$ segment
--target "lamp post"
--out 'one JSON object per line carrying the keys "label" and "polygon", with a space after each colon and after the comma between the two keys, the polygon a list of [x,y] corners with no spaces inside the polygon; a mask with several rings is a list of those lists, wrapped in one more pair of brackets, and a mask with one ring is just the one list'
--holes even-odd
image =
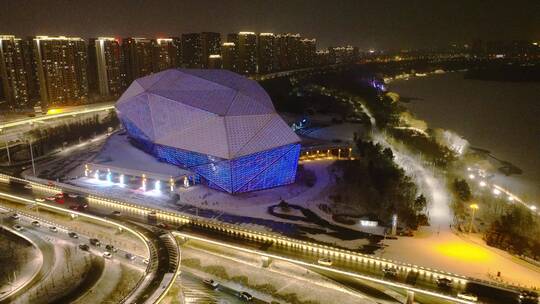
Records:
{"label": "lamp post", "polygon": [[469,233],[471,233],[474,219],[476,210],[480,208],[479,207],[478,204],[471,204],[469,207],[471,208],[472,212],[469,228]]}

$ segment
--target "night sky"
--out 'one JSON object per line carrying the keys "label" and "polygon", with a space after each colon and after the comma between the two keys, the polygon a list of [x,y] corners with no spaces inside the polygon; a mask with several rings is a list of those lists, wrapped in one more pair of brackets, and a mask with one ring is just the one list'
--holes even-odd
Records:
{"label": "night sky", "polygon": [[216,31],[223,33],[242,31],[269,32],[299,32],[304,36],[318,38],[319,47],[349,43],[364,48],[418,48],[444,45],[450,43],[467,43],[474,39],[491,40],[540,40],[540,0],[491,0],[374,0],[370,1],[356,0],[315,0],[221,1],[199,0],[193,1],[171,0],[153,1],[129,0],[0,0],[0,34],[14,34],[18,36],[37,35],[69,35],[85,37],[100,36],[124,37],[129,36],[178,36],[184,32]]}

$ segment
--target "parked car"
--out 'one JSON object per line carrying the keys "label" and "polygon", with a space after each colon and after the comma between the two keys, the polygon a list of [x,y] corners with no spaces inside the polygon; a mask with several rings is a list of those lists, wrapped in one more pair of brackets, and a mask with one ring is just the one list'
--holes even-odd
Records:
{"label": "parked car", "polygon": [[68,236],[72,238],[77,239],[79,238],[78,234],[74,232],[70,232],[69,231]]}
{"label": "parked car", "polygon": [[18,225],[14,225],[12,228],[17,231],[21,231],[25,229],[20,225],[16,224]]}
{"label": "parked car", "polygon": [[76,198],[80,196],[79,195],[71,193],[70,194],[69,192],[68,197],[72,198]]}
{"label": "parked car", "polygon": [[56,232],[54,233],[58,232],[58,231],[57,227],[53,226],[50,226],[49,229],[51,232]]}
{"label": "parked car", "polygon": [[168,225],[164,223],[159,223],[158,222],[157,227],[164,229],[169,229],[169,225]]}
{"label": "parked car", "polygon": [[81,207],[79,205],[73,204],[69,206],[69,209],[76,211],[80,211],[81,209]]}
{"label": "parked car", "polygon": [[45,199],[43,198],[35,198],[35,201],[40,202],[45,202]]}
{"label": "parked car", "polygon": [[105,247],[106,250],[113,253],[115,253],[119,250],[117,248],[110,244],[107,244]]}
{"label": "parked car", "polygon": [[45,200],[50,201],[51,201],[51,202],[56,200],[56,197],[52,196],[49,196],[45,198]]}
{"label": "parked car", "polygon": [[204,278],[203,283],[206,285],[212,288],[217,288],[219,285],[220,284],[216,281],[212,279],[205,279]]}
{"label": "parked car", "polygon": [[107,259],[111,259],[112,257],[112,253],[107,251],[106,251],[103,253],[103,257]]}
{"label": "parked car", "polygon": [[85,251],[89,251],[89,246],[86,244],[81,244],[78,246],[81,250]]}
{"label": "parked car", "polygon": [[437,281],[437,285],[441,288],[447,288],[451,287],[452,282],[453,281],[447,278],[438,278]]}
{"label": "parked car", "polygon": [[33,225],[31,226],[40,227],[41,225],[39,221],[34,221],[31,223]]}
{"label": "parked car", "polygon": [[533,291],[523,290],[520,292],[519,299],[519,303],[522,304],[537,304],[539,299],[538,293],[537,293]]}
{"label": "parked car", "polygon": [[64,194],[62,193],[58,193],[54,195],[56,198],[64,198]]}
{"label": "parked car", "polygon": [[475,295],[471,293],[458,293],[457,296],[458,298],[466,300],[473,302],[477,302],[478,301],[478,297]]}
{"label": "parked car", "polygon": [[331,266],[333,263],[334,262],[330,259],[328,258],[319,258],[317,262],[322,265],[327,266]]}
{"label": "parked car", "polygon": [[24,187],[26,189],[32,189],[32,185],[30,184],[25,184]]}
{"label": "parked car", "polygon": [[384,275],[390,277],[396,277],[397,275],[397,269],[392,267],[385,267],[383,270]]}
{"label": "parked car", "polygon": [[136,258],[136,256],[130,253],[126,253],[125,256],[125,258],[131,261],[135,260]]}
{"label": "parked car", "polygon": [[111,215],[116,216],[120,216],[121,214],[121,212],[116,210],[115,212],[114,210],[111,214]]}
{"label": "parked car", "polygon": [[146,265],[148,265],[150,262],[151,261],[147,258],[143,260],[143,263]]}
{"label": "parked car", "polygon": [[101,242],[97,239],[96,238],[92,238],[90,239],[89,240],[90,244],[94,246],[100,247],[101,246]]}
{"label": "parked car", "polygon": [[59,204],[63,204],[65,203],[65,199],[62,197],[57,197],[56,199],[55,197],[55,202]]}
{"label": "parked car", "polygon": [[20,215],[16,213],[15,213],[11,215],[11,218],[15,220],[16,220],[20,219]]}
{"label": "parked car", "polygon": [[240,298],[246,301],[251,301],[253,300],[253,296],[250,294],[244,291],[242,292],[240,292],[239,295]]}

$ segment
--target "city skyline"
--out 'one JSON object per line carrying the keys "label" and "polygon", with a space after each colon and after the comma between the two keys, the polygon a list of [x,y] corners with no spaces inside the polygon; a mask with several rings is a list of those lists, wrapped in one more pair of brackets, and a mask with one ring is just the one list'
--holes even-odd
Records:
{"label": "city skyline", "polygon": [[253,3],[241,2],[216,3],[207,1],[187,2],[162,1],[158,3],[145,1],[139,2],[117,1],[113,3],[76,1],[48,3],[46,8],[37,1],[26,1],[25,3],[7,2],[0,15],[3,21],[0,32],[13,34],[17,36],[60,35],[91,37],[105,36],[132,37],[144,36],[155,37],[177,36],[181,33],[215,31],[223,33],[246,31],[283,33],[290,32],[299,32],[308,37],[316,37],[321,48],[346,44],[356,45],[363,49],[374,48],[416,48],[440,46],[452,43],[469,43],[474,40],[540,40],[540,23],[531,12],[540,10],[540,4],[523,1],[516,2],[511,7],[502,1],[479,2],[463,1],[448,3],[431,3],[427,1],[415,1],[411,3],[351,1],[341,1],[337,3],[296,1],[284,3],[257,2]]}

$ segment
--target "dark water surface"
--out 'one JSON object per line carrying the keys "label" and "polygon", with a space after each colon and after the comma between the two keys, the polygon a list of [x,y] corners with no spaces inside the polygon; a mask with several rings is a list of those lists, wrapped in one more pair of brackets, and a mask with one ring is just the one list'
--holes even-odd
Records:
{"label": "dark water surface", "polygon": [[500,159],[508,161],[523,170],[523,175],[495,180],[528,200],[540,204],[540,82],[526,83],[486,81],[463,79],[463,73],[449,73],[427,77],[396,81],[390,84],[390,90],[397,92],[404,97],[413,99],[405,105],[419,118],[427,121],[430,127],[435,127],[453,130],[468,140],[475,147],[480,147],[491,151],[493,155]]}

